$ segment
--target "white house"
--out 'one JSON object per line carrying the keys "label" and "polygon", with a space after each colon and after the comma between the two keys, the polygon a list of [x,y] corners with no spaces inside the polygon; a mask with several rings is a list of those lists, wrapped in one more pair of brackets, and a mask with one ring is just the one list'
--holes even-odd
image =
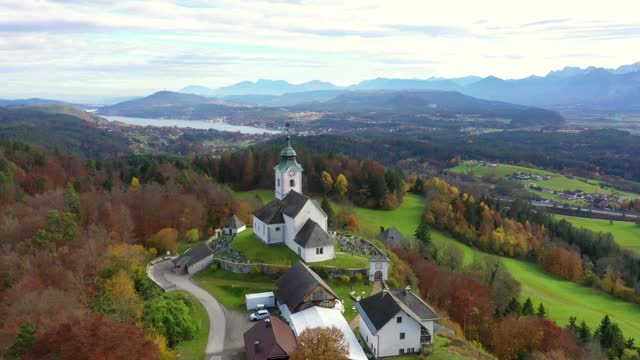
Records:
{"label": "white house", "polygon": [[234,214],[229,220],[223,229],[223,233],[229,235],[235,235],[242,232],[246,229],[246,224],[241,220]]}
{"label": "white house", "polygon": [[329,328],[334,326],[343,332],[347,346],[348,344],[349,352],[348,358],[351,360],[368,360],[354,333],[340,311],[322,307],[314,306],[305,310],[291,315],[290,325],[295,335],[298,336],[306,329],[311,328]]}
{"label": "white house", "polygon": [[439,317],[431,307],[408,288],[398,290],[384,290],[380,293],[361,300],[355,305],[360,315],[359,330],[362,337],[376,357],[381,358],[420,353],[424,345],[433,343],[434,326],[435,322]]}
{"label": "white house", "polygon": [[287,137],[287,146],[280,152],[281,160],[274,168],[275,174],[275,199],[262,208],[255,211],[253,215],[253,230],[255,235],[267,244],[284,244],[299,255],[306,262],[318,262],[335,258],[334,239],[327,231],[327,215],[316,201],[302,194],[302,167],[296,160],[296,153],[289,143],[291,138]]}

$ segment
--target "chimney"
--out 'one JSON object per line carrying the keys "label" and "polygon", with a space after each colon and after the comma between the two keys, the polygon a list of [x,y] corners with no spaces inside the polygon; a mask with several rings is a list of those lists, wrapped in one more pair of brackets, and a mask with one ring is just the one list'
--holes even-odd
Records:
{"label": "chimney", "polygon": [[270,318],[266,318],[265,320],[265,324],[266,328],[270,328],[271,326],[271,322]]}
{"label": "chimney", "polygon": [[409,295],[410,291],[411,293],[411,288],[408,284],[404,289],[404,293],[405,295]]}
{"label": "chimney", "polygon": [[255,341],[254,344],[254,350],[257,354],[259,352],[260,348],[260,343],[259,341]]}

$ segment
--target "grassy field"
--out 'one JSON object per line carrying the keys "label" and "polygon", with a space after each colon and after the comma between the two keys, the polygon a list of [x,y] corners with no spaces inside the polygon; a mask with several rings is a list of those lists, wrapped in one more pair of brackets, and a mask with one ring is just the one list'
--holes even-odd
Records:
{"label": "grassy field", "polygon": [[[615,321],[619,323],[626,336],[640,338],[640,306],[625,302],[595,290],[549,275],[535,264],[521,260],[506,258],[502,258],[505,264],[513,275],[522,285],[522,298],[531,297],[535,303],[543,302],[549,313],[549,317],[563,326],[567,323],[569,316],[577,316],[580,320],[584,319],[593,330],[606,313]],[[417,195],[410,194],[405,197],[403,204],[397,209],[391,211],[356,208],[354,210],[359,220],[360,227],[359,234],[371,238],[378,234],[380,226],[388,227],[395,226],[406,236],[411,237],[420,221],[423,210],[423,198]],[[446,234],[432,229],[431,233],[433,241],[440,244],[452,244],[463,248],[465,255],[465,262],[471,262],[474,256],[484,254],[478,250],[462,244]]]}
{"label": "grassy field", "polygon": [[640,226],[633,222],[613,221],[587,218],[556,215],[556,217],[564,219],[572,223],[573,225],[581,227],[597,232],[609,232],[614,236],[614,240],[622,247],[640,254]]}
{"label": "grassy field", "polygon": [[[487,177],[497,179],[509,177],[514,173],[519,171],[528,174],[552,177],[550,179],[540,182],[532,180],[521,181],[527,184],[533,183],[542,188],[550,189],[555,191],[572,190],[581,190],[586,193],[591,194],[595,194],[599,193],[618,196],[626,198],[635,198],[640,197],[640,195],[616,190],[614,189],[600,186],[600,181],[576,177],[568,177],[560,174],[542,170],[526,167],[504,164],[498,164],[495,167],[474,165],[469,162],[464,163],[449,169],[450,172],[467,173],[477,177]],[[541,195],[540,191],[535,194]],[[552,198],[557,199],[557,197]]]}
{"label": "grassy field", "polygon": [[209,320],[208,315],[203,305],[192,295],[184,291],[170,292],[170,296],[174,296],[179,294],[189,299],[191,303],[191,314],[193,318],[198,324],[199,327],[196,336],[192,339],[188,341],[184,341],[178,344],[175,349],[180,359],[204,359],[209,330]]}
{"label": "grassy field", "polygon": [[251,293],[265,292],[274,290],[276,277],[263,274],[239,274],[220,269],[207,268],[196,275],[193,278],[198,284],[210,293],[224,306],[229,309],[241,310],[245,310],[245,295]]}
{"label": "grassy field", "polygon": [[263,205],[267,203],[275,198],[274,194],[274,190],[269,190],[260,189],[244,192],[236,192],[236,198],[243,200],[257,198],[262,201]]}
{"label": "grassy field", "polygon": [[349,322],[357,315],[357,311],[355,308],[355,300],[350,296],[350,292],[353,291],[364,298],[369,296],[371,292],[372,286],[364,281],[359,281],[353,280],[347,284],[339,279],[331,279],[327,281],[328,285],[332,288],[343,302],[345,309],[344,316]]}
{"label": "grassy field", "polygon": [[[254,236],[251,228],[239,234],[237,238],[231,243],[233,249],[253,262],[291,266],[301,259],[295,253],[285,245],[267,245]],[[312,265],[319,265],[332,266],[342,268],[365,268],[369,266],[369,261],[365,258],[342,253],[337,253],[335,259],[315,263]]]}

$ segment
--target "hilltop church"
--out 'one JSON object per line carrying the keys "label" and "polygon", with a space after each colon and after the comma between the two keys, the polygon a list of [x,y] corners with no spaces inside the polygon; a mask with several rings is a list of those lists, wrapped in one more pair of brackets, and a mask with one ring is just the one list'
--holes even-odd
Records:
{"label": "hilltop church", "polygon": [[275,175],[275,199],[262,208],[255,211],[253,215],[253,230],[255,235],[268,245],[275,244],[284,244],[294,251],[307,263],[318,262],[335,258],[334,239],[328,232],[327,223],[328,217],[317,202],[302,194],[302,175],[303,169],[296,159],[296,152],[291,146],[289,137],[287,137],[287,145],[280,153],[280,162],[274,167]]}

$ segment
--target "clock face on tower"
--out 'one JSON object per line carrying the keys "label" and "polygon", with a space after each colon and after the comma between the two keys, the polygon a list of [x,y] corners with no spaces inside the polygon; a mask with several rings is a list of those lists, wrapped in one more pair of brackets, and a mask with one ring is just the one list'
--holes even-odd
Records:
{"label": "clock face on tower", "polygon": [[291,175],[292,177],[295,176],[296,172],[294,169],[290,169],[288,173],[290,177]]}

